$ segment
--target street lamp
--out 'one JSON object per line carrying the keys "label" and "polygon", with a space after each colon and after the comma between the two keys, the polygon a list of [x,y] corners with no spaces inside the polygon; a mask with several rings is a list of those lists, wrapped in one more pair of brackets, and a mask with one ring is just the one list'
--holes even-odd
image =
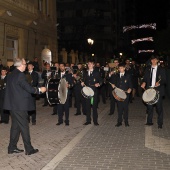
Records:
{"label": "street lamp", "polygon": [[88,38],[87,41],[89,45],[93,45],[94,42],[95,41],[90,38]]}

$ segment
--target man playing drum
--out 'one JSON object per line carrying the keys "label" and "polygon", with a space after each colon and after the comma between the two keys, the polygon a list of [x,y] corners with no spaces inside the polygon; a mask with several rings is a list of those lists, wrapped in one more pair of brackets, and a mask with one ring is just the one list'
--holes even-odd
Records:
{"label": "man playing drum", "polygon": [[61,104],[61,103],[57,105],[58,113],[58,123],[56,125],[64,124],[63,123],[63,116],[65,112],[65,125],[68,126],[69,126],[69,102],[70,88],[74,87],[73,86],[73,78],[71,73],[66,73],[65,65],[64,63],[60,63],[59,66],[60,72],[59,76],[62,80],[63,77],[67,82],[66,86],[68,90],[67,94],[67,98],[64,104]]}
{"label": "man playing drum", "polygon": [[95,126],[99,125],[98,122],[97,104],[98,101],[97,98],[98,94],[97,96],[98,89],[96,88],[99,87],[103,82],[103,81],[99,73],[100,72],[95,69],[94,68],[94,61],[89,61],[88,64],[88,69],[83,77],[83,80],[81,84],[82,86],[86,86],[92,89],[93,92],[94,90],[93,98],[89,98],[88,95],[86,99],[85,97],[86,114],[86,123],[83,124],[86,125],[91,124],[91,108],[92,106],[93,114],[93,122]]}
{"label": "man playing drum", "polygon": [[[156,108],[158,115],[157,121],[158,127],[159,128],[161,129],[163,124],[163,113],[162,98],[164,95],[164,94],[166,79],[165,69],[158,66],[158,56],[154,55],[151,58],[151,66],[147,67],[144,74],[143,82],[141,86],[144,90],[146,89],[153,88],[157,91],[159,92],[159,98],[156,104]],[[153,109],[154,105],[147,105],[147,113],[148,111],[147,121],[145,125],[151,126],[152,125],[153,125],[152,119],[153,117]]]}
{"label": "man playing drum", "polygon": [[[127,127],[129,126],[128,119],[128,110],[129,98],[132,88],[133,88],[132,83],[131,76],[125,72],[125,65],[121,63],[121,65],[120,63],[118,67],[119,71],[119,75],[118,73],[116,79],[116,84],[112,84],[112,87],[116,89],[116,88],[120,88],[125,93],[126,91],[126,95],[127,97],[123,100],[117,101],[118,111],[118,115],[117,124],[114,126],[118,127],[122,125],[122,114],[124,118],[125,126]],[[117,96],[120,98],[121,98],[121,96]]]}

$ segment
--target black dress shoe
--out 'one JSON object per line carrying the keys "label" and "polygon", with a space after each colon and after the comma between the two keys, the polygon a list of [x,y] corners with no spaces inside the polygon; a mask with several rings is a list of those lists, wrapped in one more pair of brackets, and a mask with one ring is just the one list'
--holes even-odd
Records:
{"label": "black dress shoe", "polygon": [[152,126],[154,124],[152,123],[147,123],[144,125]]}
{"label": "black dress shoe", "polygon": [[8,154],[19,153],[24,152],[24,150],[16,148],[17,149],[11,150],[10,151],[9,149]]}
{"label": "black dress shoe", "polygon": [[114,126],[117,127],[122,126],[122,123],[118,123]]}
{"label": "black dress shoe", "polygon": [[162,129],[162,125],[158,125],[158,129]]}
{"label": "black dress shoe", "polygon": [[91,122],[87,122],[82,125],[87,125],[91,124]]}
{"label": "black dress shoe", "polygon": [[1,119],[0,124],[5,123],[3,124],[8,124],[10,122],[6,121],[2,121]]}
{"label": "black dress shoe", "polygon": [[108,115],[113,115],[113,113],[109,113]]}
{"label": "black dress shoe", "polygon": [[62,122],[60,123],[59,121],[56,125],[60,125],[64,123]]}
{"label": "black dress shoe", "polygon": [[98,123],[94,123],[95,127],[96,126],[100,125]]}
{"label": "black dress shoe", "polygon": [[66,126],[69,126],[69,123],[65,123]]}
{"label": "black dress shoe", "polygon": [[32,122],[32,125],[36,125],[36,122]]}
{"label": "black dress shoe", "polygon": [[50,115],[57,115],[57,113],[53,113]]}
{"label": "black dress shoe", "polygon": [[125,127],[129,127],[129,123],[127,122],[125,122]]}
{"label": "black dress shoe", "polygon": [[25,153],[25,155],[29,155],[34,154],[40,151],[38,149],[34,149],[30,151]]}
{"label": "black dress shoe", "polygon": [[81,115],[81,113],[77,113],[73,115],[76,115],[74,116]]}

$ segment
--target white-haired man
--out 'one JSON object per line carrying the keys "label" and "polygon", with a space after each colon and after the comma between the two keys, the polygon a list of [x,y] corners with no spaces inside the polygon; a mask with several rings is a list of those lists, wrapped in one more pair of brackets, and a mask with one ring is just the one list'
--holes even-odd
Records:
{"label": "white-haired man", "polygon": [[18,149],[17,146],[20,134],[21,134],[24,143],[25,151],[25,155],[30,155],[38,152],[38,149],[34,149],[32,145],[31,144],[29,127],[28,120],[28,111],[31,110],[35,110],[35,106],[34,104],[30,102],[32,97],[31,94],[37,94],[42,93],[46,91],[46,87],[36,88],[38,87],[33,87],[27,82],[25,74],[23,72],[25,71],[26,67],[26,63],[25,59],[22,59],[16,58],[14,62],[15,69],[11,72],[7,78],[6,89],[4,100],[4,109],[9,110],[11,114],[12,121],[10,133],[10,140],[8,148],[8,154],[19,153],[24,151],[24,150]]}

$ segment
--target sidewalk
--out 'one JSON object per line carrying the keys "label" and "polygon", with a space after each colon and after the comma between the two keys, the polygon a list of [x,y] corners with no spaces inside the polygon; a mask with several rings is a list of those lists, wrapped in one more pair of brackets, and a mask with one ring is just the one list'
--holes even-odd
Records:
{"label": "sidewalk", "polygon": [[[33,146],[41,151],[35,155],[27,156],[24,153],[8,155],[7,150],[9,139],[10,124],[0,124],[0,148],[1,152],[0,159],[0,170],[53,170],[51,169],[60,170],[107,170],[105,169],[114,170],[135,170],[146,169],[151,170],[155,169],[163,170],[170,169],[170,117],[169,113],[170,107],[170,100],[166,99],[164,102],[164,124],[163,129],[158,129],[156,122],[156,113],[154,117],[154,125],[151,127],[144,126],[145,120],[145,111],[146,109],[142,102],[141,98],[136,98],[129,108],[129,121],[130,127],[120,126],[122,127],[115,127],[117,116],[117,110],[113,116],[108,116],[109,106],[109,100],[107,100],[107,104],[100,104],[98,109],[99,115],[99,126],[89,125],[84,127],[85,115],[75,116],[75,108],[70,108],[70,126],[61,125],[56,127],[57,119],[57,115],[52,116],[52,107],[42,107],[43,101],[37,101],[37,125],[35,126],[30,125],[31,137]],[[21,137],[18,147],[23,149],[23,143]]]}

